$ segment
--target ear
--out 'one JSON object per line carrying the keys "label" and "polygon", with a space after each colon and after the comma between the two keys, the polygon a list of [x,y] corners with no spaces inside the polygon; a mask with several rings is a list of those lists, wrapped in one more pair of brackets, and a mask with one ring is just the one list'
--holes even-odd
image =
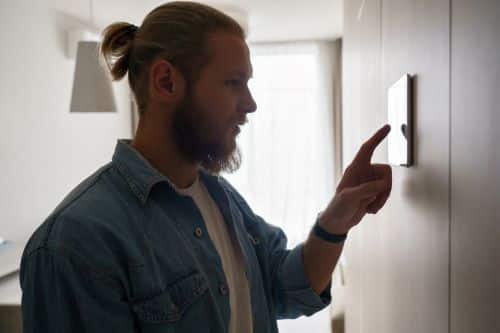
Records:
{"label": "ear", "polygon": [[150,97],[151,99],[161,103],[173,104],[183,97],[185,86],[185,81],[183,76],[168,60],[160,59],[153,62],[150,67],[149,87]]}

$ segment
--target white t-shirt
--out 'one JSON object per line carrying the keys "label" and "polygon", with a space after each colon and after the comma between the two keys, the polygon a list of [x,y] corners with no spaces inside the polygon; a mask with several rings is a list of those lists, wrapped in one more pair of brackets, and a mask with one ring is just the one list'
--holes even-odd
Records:
{"label": "white t-shirt", "polygon": [[252,316],[251,303],[248,282],[245,272],[244,261],[241,255],[238,242],[231,237],[219,208],[212,198],[198,175],[195,182],[187,188],[180,189],[169,181],[172,186],[179,194],[190,196],[199,208],[211,239],[221,259],[224,272],[228,283],[231,315],[229,325],[229,333],[252,333]]}

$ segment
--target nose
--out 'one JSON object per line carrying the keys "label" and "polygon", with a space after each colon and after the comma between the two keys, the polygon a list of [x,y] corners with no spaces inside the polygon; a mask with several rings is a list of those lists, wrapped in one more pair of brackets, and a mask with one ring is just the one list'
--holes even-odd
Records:
{"label": "nose", "polygon": [[257,109],[257,105],[250,91],[247,86],[246,92],[247,91],[246,97],[245,100],[245,112],[248,113],[252,113],[256,111]]}

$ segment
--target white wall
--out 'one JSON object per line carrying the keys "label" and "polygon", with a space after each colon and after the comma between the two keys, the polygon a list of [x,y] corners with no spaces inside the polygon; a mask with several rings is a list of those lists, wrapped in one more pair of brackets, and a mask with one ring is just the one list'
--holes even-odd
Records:
{"label": "white wall", "polygon": [[[59,10],[52,9],[49,1],[38,1],[20,0],[14,1],[0,0],[0,41],[2,45],[0,56],[0,237],[14,239],[29,235],[44,219],[70,190],[93,171],[111,159],[116,139],[131,136],[130,113],[126,79],[114,84],[118,113],[69,113],[75,61],[66,57],[65,30],[76,23]],[[73,1],[65,5],[74,7],[77,2]],[[85,2],[79,1],[80,6],[85,6]],[[63,6],[59,0],[59,7]]]}
{"label": "white wall", "polygon": [[500,2],[496,0],[483,0],[477,1],[453,0],[452,8],[451,79],[451,105],[452,109],[451,124],[451,194],[450,199],[451,209],[450,318],[450,332],[455,333],[480,332],[500,332],[500,187],[500,132],[498,128],[500,121],[500,89],[500,22],[498,18],[500,14]]}
{"label": "white wall", "polygon": [[[441,333],[448,332],[449,299],[449,185],[450,151],[449,142],[450,120],[449,89],[449,0],[377,0],[371,1],[353,0],[346,3],[345,11],[343,111],[344,161],[348,165],[361,143],[387,122],[387,89],[405,73],[416,75],[414,102],[415,164],[409,168],[392,166],[393,185],[391,196],[377,215],[367,215],[363,222],[353,230],[346,246],[346,333],[389,333],[412,332]],[[387,163],[387,139],[375,152],[373,163]]]}

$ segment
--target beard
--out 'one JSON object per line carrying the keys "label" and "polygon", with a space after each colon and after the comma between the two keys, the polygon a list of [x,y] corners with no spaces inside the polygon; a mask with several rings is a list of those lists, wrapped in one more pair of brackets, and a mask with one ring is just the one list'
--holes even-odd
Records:
{"label": "beard", "polygon": [[241,153],[236,144],[234,139],[228,140],[225,134],[219,135],[216,132],[216,124],[217,120],[212,119],[204,113],[202,109],[197,106],[192,93],[191,83],[187,82],[185,97],[173,115],[173,139],[180,152],[189,162],[198,163],[203,169],[212,174],[218,174],[222,171],[231,173],[239,169],[241,162]]}

